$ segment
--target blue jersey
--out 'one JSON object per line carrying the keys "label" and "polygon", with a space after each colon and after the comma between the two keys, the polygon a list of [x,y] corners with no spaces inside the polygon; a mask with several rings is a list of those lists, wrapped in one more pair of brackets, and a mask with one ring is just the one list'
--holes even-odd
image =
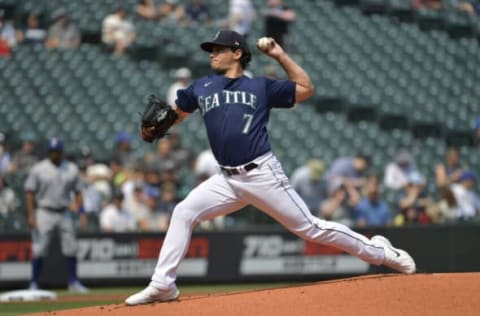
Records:
{"label": "blue jersey", "polygon": [[288,80],[272,80],[264,77],[250,78],[244,76],[232,79],[221,75],[210,75],[194,81],[188,88],[178,91],[176,104],[182,111],[190,113],[199,109],[205,123],[210,144],[216,159],[222,166],[236,166],[244,164],[269,151],[270,147],[267,130],[270,109],[275,107],[284,108],[293,107],[295,102],[295,83]]}

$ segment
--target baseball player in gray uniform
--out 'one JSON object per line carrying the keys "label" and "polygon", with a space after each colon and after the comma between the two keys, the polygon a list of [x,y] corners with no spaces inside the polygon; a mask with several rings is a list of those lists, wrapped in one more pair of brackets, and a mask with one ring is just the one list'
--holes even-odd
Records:
{"label": "baseball player in gray uniform", "polygon": [[[84,293],[89,290],[80,283],[77,277],[77,261],[76,257],[77,245],[73,218],[70,208],[73,193],[75,197],[75,204],[83,219],[85,219],[83,212],[82,184],[78,169],[76,165],[63,159],[63,145],[60,139],[53,138],[48,141],[48,157],[35,164],[30,170],[24,186],[26,203],[28,214],[28,221],[32,234],[32,273],[30,285],[30,289],[38,289],[38,278],[53,235],[57,230],[60,235],[62,252],[67,260],[69,279],[69,290],[73,292]],[[83,224],[87,223],[83,220]]]}

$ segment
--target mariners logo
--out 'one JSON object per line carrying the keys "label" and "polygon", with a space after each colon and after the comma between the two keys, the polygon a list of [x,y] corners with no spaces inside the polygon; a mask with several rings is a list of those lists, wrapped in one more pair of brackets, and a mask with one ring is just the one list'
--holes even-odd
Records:
{"label": "mariners logo", "polygon": [[167,115],[167,111],[163,111],[162,113],[158,115],[157,120],[157,122],[160,122],[165,119]]}

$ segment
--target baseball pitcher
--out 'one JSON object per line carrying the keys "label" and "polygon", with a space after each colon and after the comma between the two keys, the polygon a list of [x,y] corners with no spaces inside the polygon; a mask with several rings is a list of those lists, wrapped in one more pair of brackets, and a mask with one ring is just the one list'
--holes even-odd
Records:
{"label": "baseball pitcher", "polygon": [[290,108],[313,95],[314,88],[308,74],[271,38],[262,38],[257,43],[258,49],[279,63],[288,76],[288,80],[272,80],[264,77],[248,78],[242,74],[251,59],[251,53],[244,38],[232,30],[220,30],[211,41],[203,42],[200,47],[209,53],[211,68],[214,74],[198,79],[185,89],[177,91],[176,103],[170,106],[152,96],[144,114],[142,124],[142,138],[150,142],[164,135],[170,126],[181,121],[197,110],[204,120],[211,148],[221,170],[192,190],[188,196],[176,206],[150,283],[145,289],[127,298],[126,305],[136,305],[159,301],[175,300],[180,295],[175,283],[177,269],[181,260],[187,251],[192,230],[199,222],[232,213],[250,204],[269,215],[295,234],[303,239],[336,247],[369,263],[377,265],[383,264],[403,273],[415,273],[415,262],[407,252],[393,247],[384,236],[375,236],[369,239],[338,223],[322,220],[312,215],[304,202],[292,187],[279,162],[271,150],[268,138],[267,125],[271,108]]}

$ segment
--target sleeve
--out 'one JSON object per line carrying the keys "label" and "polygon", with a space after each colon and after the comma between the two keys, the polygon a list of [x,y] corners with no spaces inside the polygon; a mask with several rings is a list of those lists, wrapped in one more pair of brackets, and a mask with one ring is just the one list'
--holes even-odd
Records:
{"label": "sleeve", "polygon": [[109,208],[107,207],[100,212],[100,216],[99,220],[100,228],[103,230],[108,230],[112,229],[110,222],[111,222]]}
{"label": "sleeve", "polygon": [[266,78],[267,98],[269,107],[274,108],[292,108],[295,104],[295,92],[296,86],[295,82],[288,80],[274,80]]}
{"label": "sleeve", "polygon": [[180,109],[181,110],[185,112],[190,113],[194,112],[198,107],[197,101],[194,92],[193,84],[191,85],[185,89],[181,89],[177,90],[177,98],[175,101],[175,103]]}
{"label": "sleeve", "polygon": [[38,188],[38,179],[34,168],[29,173],[25,182],[24,186],[24,190],[27,191],[36,192]]}

